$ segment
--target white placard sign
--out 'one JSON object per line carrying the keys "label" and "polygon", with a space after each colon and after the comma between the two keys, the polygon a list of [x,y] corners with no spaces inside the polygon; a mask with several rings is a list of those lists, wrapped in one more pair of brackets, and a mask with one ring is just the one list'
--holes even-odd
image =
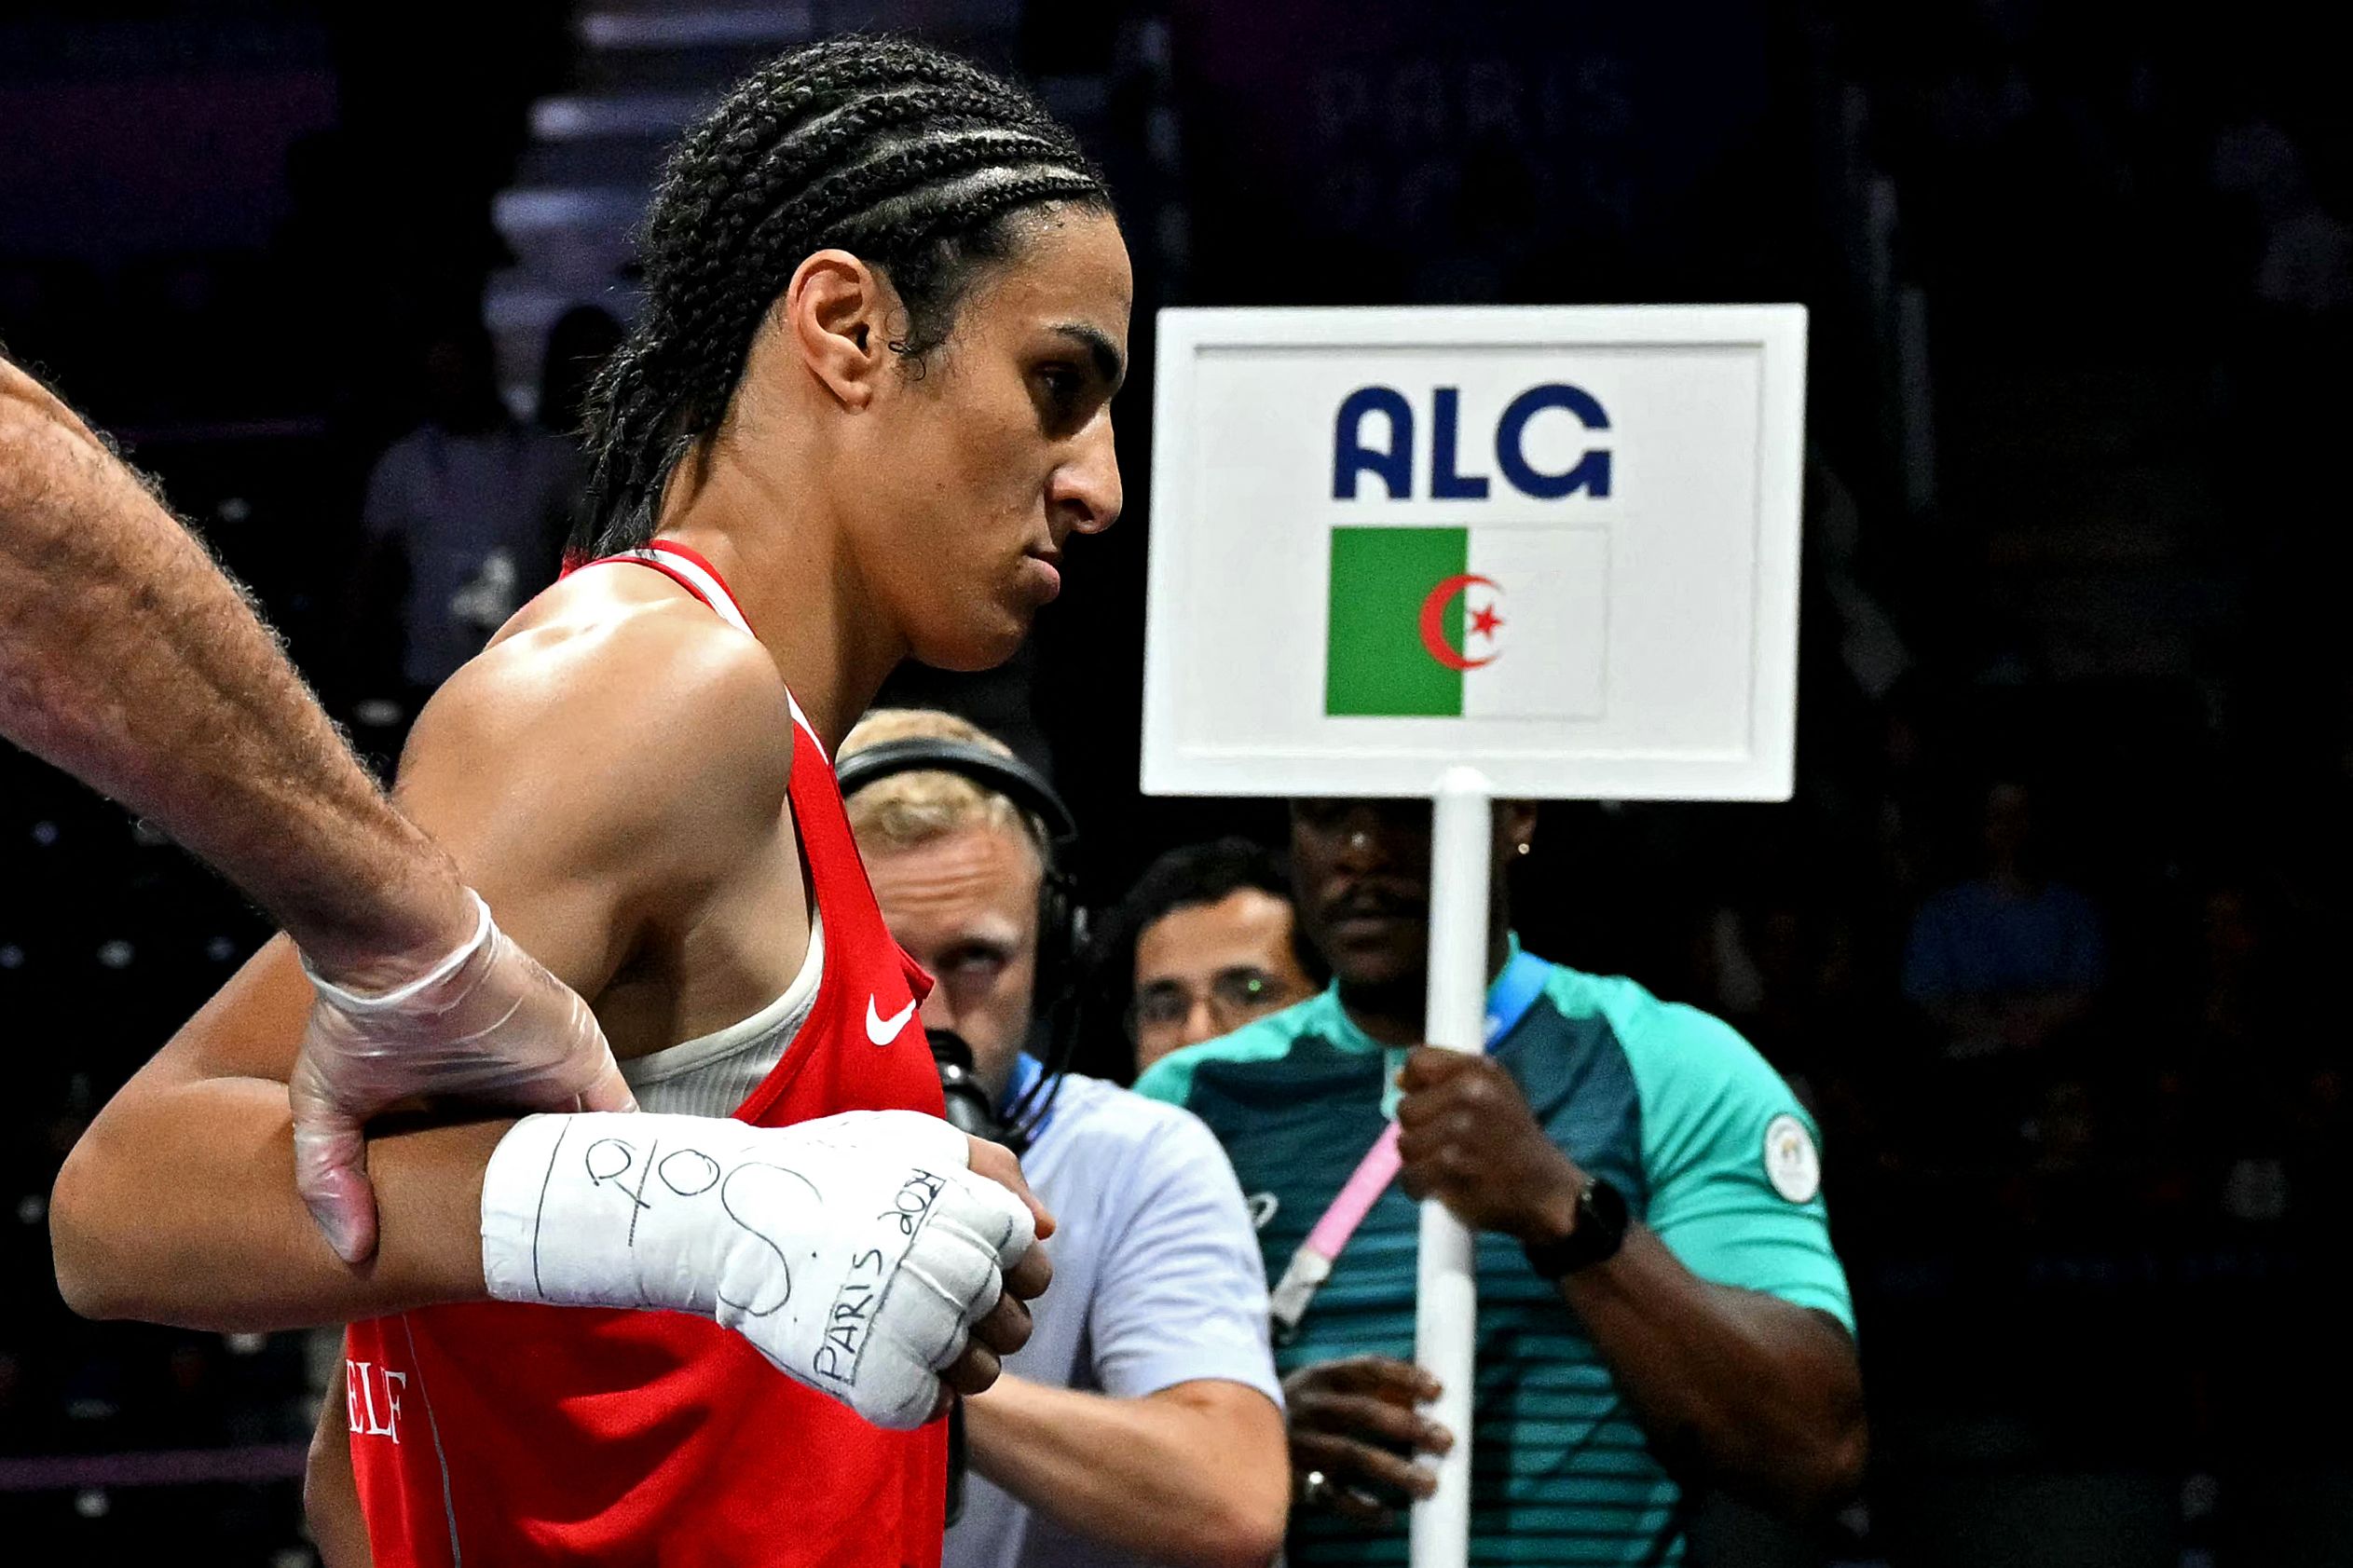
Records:
{"label": "white placard sign", "polygon": [[1148,793],[1427,795],[1446,765],[1473,763],[1502,797],[1779,800],[1792,788],[1806,316],[1801,306],[1722,307],[1170,309],[1159,314],[1142,783]]}

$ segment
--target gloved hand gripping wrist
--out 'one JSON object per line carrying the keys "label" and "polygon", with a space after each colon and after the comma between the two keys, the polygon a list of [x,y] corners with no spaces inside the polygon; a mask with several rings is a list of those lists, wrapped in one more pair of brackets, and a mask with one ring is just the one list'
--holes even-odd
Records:
{"label": "gloved hand gripping wrist", "polygon": [[774,1130],[727,1120],[647,1113],[538,1115],[521,1121],[497,1147],[486,1173],[482,1212],[485,1277],[497,1300],[689,1311],[740,1332],[788,1376],[841,1400],[881,1426],[913,1427],[927,1420],[941,1393],[937,1371],[964,1353],[971,1325],[997,1304],[1005,1270],[1033,1244],[1035,1224],[1027,1207],[1001,1184],[968,1172],[969,1140],[943,1121],[910,1111],[851,1112]]}
{"label": "gloved hand gripping wrist", "polygon": [[472,939],[395,987],[360,993],[310,974],[317,998],[289,1083],[297,1185],[340,1257],[355,1263],[376,1249],[376,1206],[365,1174],[364,1125],[381,1111],[412,1098],[496,1103],[531,1111],[633,1111],[636,1103],[587,1005],[502,933],[479,897],[471,893],[477,916]]}

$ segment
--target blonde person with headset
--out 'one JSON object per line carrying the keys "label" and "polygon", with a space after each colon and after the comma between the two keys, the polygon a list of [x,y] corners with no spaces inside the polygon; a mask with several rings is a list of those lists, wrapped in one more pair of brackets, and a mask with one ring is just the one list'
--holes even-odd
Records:
{"label": "blonde person with headset", "polygon": [[948,713],[883,709],[868,716],[845,740],[840,766],[849,816],[886,923],[938,982],[922,1006],[926,1029],[962,1039],[1040,1198],[1057,1217],[1055,1288],[1028,1347],[1007,1357],[995,1387],[964,1402],[970,1471],[962,1519],[947,1533],[946,1568],[1035,1568],[1156,1562],[1256,1568],[1279,1549],[1289,1485],[1279,1390],[1268,1348],[1265,1279],[1238,1185],[1212,1137],[1196,1118],[1100,1080],[1062,1071],[1043,1018],[1058,1016],[1077,943],[1067,879],[1074,829],[1060,798],[995,739]]}

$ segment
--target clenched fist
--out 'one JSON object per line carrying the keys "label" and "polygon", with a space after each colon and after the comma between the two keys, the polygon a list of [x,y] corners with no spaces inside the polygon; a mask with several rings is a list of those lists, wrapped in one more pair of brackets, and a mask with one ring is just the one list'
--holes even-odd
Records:
{"label": "clenched fist", "polygon": [[494,1299],[557,1304],[683,1310],[741,1333],[779,1370],[885,1427],[912,1428],[944,1411],[951,1393],[978,1393],[995,1381],[1000,1359],[1029,1339],[1027,1300],[1043,1291],[1051,1275],[1036,1238],[1051,1231],[1005,1150],[975,1140],[936,1117],[900,1111],[847,1112],[777,1129],[681,1114],[546,1115],[525,1118],[501,1139],[486,1171],[482,1206],[485,1279]]}

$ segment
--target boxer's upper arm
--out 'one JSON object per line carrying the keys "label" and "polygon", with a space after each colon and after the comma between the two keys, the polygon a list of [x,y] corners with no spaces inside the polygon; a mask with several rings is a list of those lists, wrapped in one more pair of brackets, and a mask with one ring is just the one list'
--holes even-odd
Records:
{"label": "boxer's upper arm", "polygon": [[[648,635],[644,628],[609,654],[555,672],[562,679],[490,656],[462,671],[426,706],[404,756],[395,801],[450,852],[509,935],[568,985],[593,1000],[622,962],[646,922],[713,885],[778,818],[790,761],[791,729],[781,681],[759,645],[729,632],[723,643]],[[284,938],[271,942],[190,1020],[124,1093],[152,1083],[226,1077],[285,1078],[291,1070],[312,995]]]}
{"label": "boxer's upper arm", "polygon": [[593,999],[611,978],[647,927],[685,918],[776,829],[790,768],[792,730],[782,681],[764,648],[690,604],[636,614],[600,634],[594,653],[502,646],[456,676],[423,712],[403,758],[395,801],[449,850],[508,933],[560,978]]}

